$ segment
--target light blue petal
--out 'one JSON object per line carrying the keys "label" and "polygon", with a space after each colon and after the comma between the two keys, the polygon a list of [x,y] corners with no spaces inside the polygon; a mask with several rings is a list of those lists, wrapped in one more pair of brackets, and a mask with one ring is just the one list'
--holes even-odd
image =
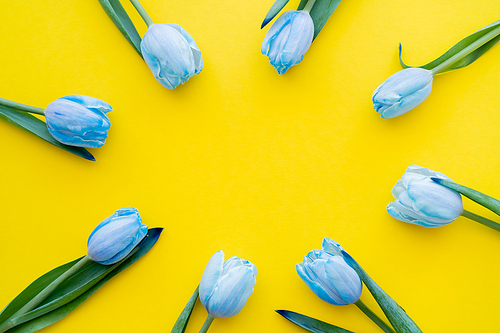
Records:
{"label": "light blue petal", "polygon": [[306,284],[314,293],[316,295],[321,299],[326,302],[330,304],[336,304],[336,301],[330,297],[330,296],[324,289],[317,280],[310,277],[312,276],[316,277],[314,273],[308,273],[303,263],[296,265],[296,269],[298,274],[301,278]]}
{"label": "light blue petal", "polygon": [[286,11],[274,22],[265,37],[261,47],[261,53],[269,57],[269,61],[275,68],[279,74],[285,73],[290,67],[299,63],[311,45],[314,33],[314,25],[309,13],[302,11]]}
{"label": "light blue petal", "polygon": [[409,173],[417,174],[429,177],[435,177],[447,180],[452,181],[450,178],[443,174],[439,172],[423,167],[421,167],[417,165],[410,165],[406,170],[406,174],[411,174]]}
{"label": "light blue petal", "polygon": [[381,84],[374,92],[372,96],[373,105],[382,118],[392,118],[405,113],[409,111],[424,101],[429,95],[432,89],[432,72],[421,68],[409,68],[400,71],[394,74]]}
{"label": "light blue petal", "polygon": [[130,244],[124,249],[108,260],[99,262],[100,264],[105,265],[111,265],[120,261],[126,257],[144,238],[146,235],[148,231],[148,226],[143,224],[139,229],[139,230],[135,236]]}
{"label": "light blue petal", "polygon": [[202,54],[200,50],[192,36],[182,27],[179,25],[171,23],[166,23],[166,25],[170,26],[178,31],[186,40],[189,44],[191,48],[193,55],[195,63],[195,74],[199,74],[202,71],[203,67],[203,61]]}
{"label": "light blue petal", "polygon": [[147,232],[147,226],[142,224],[142,220],[136,209],[132,208],[125,208],[119,210],[99,224],[94,230],[89,237],[87,245],[89,258],[101,264],[112,264],[124,258],[145,236]]}
{"label": "light blue petal", "polygon": [[214,291],[214,290],[217,285],[218,281],[221,277],[223,269],[224,257],[224,251],[218,251],[212,256],[207,265],[201,279],[199,290],[200,300],[204,307],[207,308],[209,299]]}
{"label": "light blue petal", "polygon": [[427,216],[448,221],[452,221],[459,217],[463,209],[462,200],[460,194],[436,183],[429,179],[425,179],[420,181],[412,182],[408,185],[407,190],[408,196],[412,201],[414,209],[424,215]]}
{"label": "light blue petal", "polygon": [[323,240],[322,247],[323,251],[331,255],[336,256],[342,256],[341,251],[344,250],[340,244],[333,240],[328,238],[324,238]]}
{"label": "light blue petal", "polygon": [[207,311],[212,317],[219,318],[227,318],[235,315],[240,312],[253,291],[253,287],[257,281],[252,269],[246,266],[238,266],[229,271],[226,275],[222,276],[209,299]]}
{"label": "light blue petal", "polygon": [[[315,294],[323,300],[329,303],[336,305],[343,305],[343,301],[338,293],[332,284],[333,282],[328,280],[326,273],[326,268],[328,260],[323,259],[319,259],[311,263],[304,263],[305,270],[313,282],[314,281],[320,288],[312,289]],[[329,259],[332,257],[331,255]]]}
{"label": "light blue petal", "polygon": [[145,61],[155,77],[162,85],[169,89],[173,89],[180,84],[184,83],[192,76],[199,73],[203,66],[201,55],[196,44],[192,38],[182,27],[172,24],[153,24],[148,29],[141,42],[141,49]]}
{"label": "light blue petal", "polygon": [[342,305],[353,304],[360,298],[362,290],[362,285],[361,280],[356,272],[346,263],[342,257],[338,256],[331,257],[326,264],[326,279],[329,283],[330,288],[335,289],[337,294],[339,295],[342,301]]}
{"label": "light blue petal", "polygon": [[61,98],[51,103],[47,106],[45,113],[46,121],[49,132],[55,139],[65,144],[76,146],[91,148],[101,147],[104,144],[108,134],[107,133],[111,125],[110,121],[106,114],[97,109],[89,109],[80,104],[65,98]]}
{"label": "light blue petal", "polygon": [[283,28],[290,22],[296,11],[286,11],[272,24],[265,37],[261,47],[261,51],[263,55],[268,56],[270,51],[270,45],[273,40],[279,35]]}
{"label": "light blue petal", "polygon": [[60,98],[72,101],[92,110],[99,110],[100,112],[107,113],[113,110],[111,106],[107,103],[99,99],[92,97],[81,95],[68,95]]}
{"label": "light blue petal", "polygon": [[283,66],[289,68],[301,62],[305,54],[309,48],[312,42],[314,34],[314,24],[309,14],[303,11],[299,11],[294,15],[290,24],[291,29],[290,30],[281,53],[281,62]]}

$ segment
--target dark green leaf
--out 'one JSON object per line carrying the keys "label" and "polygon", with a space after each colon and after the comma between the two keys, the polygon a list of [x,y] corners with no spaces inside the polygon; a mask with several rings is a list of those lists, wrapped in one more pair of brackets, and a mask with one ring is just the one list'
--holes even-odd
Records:
{"label": "dark green leaf", "polygon": [[261,26],[261,29],[267,25],[285,6],[289,1],[290,0],[276,0],[267,14]]}
{"label": "dark green leaf", "polygon": [[141,47],[141,38],[135,27],[133,23],[121,4],[119,0],[99,0],[99,2],[107,14],[123,35],[126,39],[141,56],[142,58]]}
{"label": "dark green leaf", "polygon": [[28,113],[4,106],[0,104],[0,118],[26,131],[31,133],[52,144],[69,152],[85,159],[95,161],[95,159],[92,154],[82,147],[76,147],[65,145],[54,139],[47,129],[46,123]]}
{"label": "dark green leaf", "polygon": [[453,182],[441,179],[435,178],[430,178],[435,182],[444,186],[450,189],[458,192],[470,199],[483,206],[494,212],[495,214],[500,215],[500,201],[494,198],[482,193],[475,190]]}
{"label": "dark green leaf", "polygon": [[352,257],[342,249],[341,253],[345,260],[358,274],[374,298],[381,308],[391,324],[397,333],[423,333],[417,325],[395,301],[383,290],[375,282]]}
{"label": "dark green leaf", "polygon": [[327,323],[295,312],[284,310],[276,310],[276,312],[295,324],[306,330],[310,332],[317,333],[354,333],[344,329]]}
{"label": "dark green leaf", "polygon": [[[317,0],[311,10],[310,13],[314,23],[314,39],[315,39],[339,4],[340,4],[341,0]],[[308,1],[306,0],[301,0],[301,1],[298,7],[298,11],[304,9]]]}
{"label": "dark green leaf", "polygon": [[[482,37],[491,32],[500,26],[500,20],[492,24],[485,27],[466,37],[456,44],[440,57],[425,65],[418,67],[431,70],[452,57],[473,43],[477,41]],[[438,73],[442,73],[462,68],[472,63],[486,52],[500,40],[500,35],[496,36],[475,50],[464,57],[451,64]],[[402,48],[400,44],[399,49],[399,56],[401,65],[405,68],[413,67],[405,64],[402,59]]]}
{"label": "dark green leaf", "polygon": [[40,292],[57,278],[69,269],[82,258],[79,258],[56,268],[43,275],[34,281],[6,306],[0,314],[0,323],[4,322],[7,319],[13,314],[20,309],[26,304]]}
{"label": "dark green leaf", "polygon": [[[140,258],[151,249],[158,239],[163,229],[161,228],[154,228],[149,229],[147,238],[140,244],[128,258],[114,265],[106,266],[91,262],[62,284],[39,306],[26,314],[15,319],[20,319],[19,325],[7,331],[9,333],[23,333],[34,332],[47,326],[63,318],[72,311],[106,282],[114,276],[129,266]],[[26,322],[22,321],[26,318],[32,319]],[[33,319],[33,314],[40,315]],[[53,311],[47,312],[48,307]],[[70,290],[74,287],[74,293]],[[71,264],[69,263],[58,268]],[[65,269],[69,269],[70,266]]]}
{"label": "dark green leaf", "polygon": [[187,327],[188,322],[192,313],[194,307],[198,298],[199,292],[199,286],[198,286],[195,291],[192,295],[187,304],[181,313],[176,322],[171,332],[172,333],[184,333]]}

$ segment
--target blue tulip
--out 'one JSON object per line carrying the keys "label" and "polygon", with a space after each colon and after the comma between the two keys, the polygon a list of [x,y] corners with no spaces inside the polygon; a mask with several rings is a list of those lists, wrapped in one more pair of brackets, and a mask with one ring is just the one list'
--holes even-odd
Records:
{"label": "blue tulip", "polygon": [[74,146],[90,148],[95,148],[103,146],[108,135],[107,132],[111,125],[108,117],[106,113],[112,111],[111,106],[104,101],[91,97],[80,95],[70,95],[58,99],[47,106],[45,113],[46,121],[49,133],[58,141],[64,144]]}
{"label": "blue tulip", "polygon": [[284,74],[289,68],[301,62],[305,54],[309,48],[313,40],[314,32],[314,23],[309,13],[305,11],[286,11],[275,21],[267,33],[262,44],[261,49],[262,54],[269,57],[269,61],[280,74]]}
{"label": "blue tulip", "polygon": [[203,67],[203,61],[201,52],[194,40],[188,32],[180,26],[176,24],[167,23],[165,24],[154,24],[150,25],[141,42],[141,48],[142,54],[146,63],[159,83],[168,89],[173,90],[180,84],[184,84],[190,77],[200,73]]}
{"label": "blue tulip", "polygon": [[256,266],[247,260],[233,257],[224,262],[224,251],[218,251],[210,259],[206,267],[202,277],[199,289],[200,300],[210,316],[214,318],[226,318],[231,317],[239,313],[242,309],[253,291],[253,287],[256,283],[256,277],[257,273]]}
{"label": "blue tulip", "polygon": [[[337,248],[341,248],[338,244],[331,240],[325,239],[323,243],[323,250],[314,250],[309,252],[304,258],[303,262],[296,265],[296,269],[299,275],[302,279],[317,296],[324,301],[336,305],[347,305],[357,302],[361,295],[362,291],[362,285],[361,280],[357,273],[345,261]],[[337,244],[334,247],[333,243]]]}
{"label": "blue tulip", "polygon": [[404,175],[393,188],[392,193],[396,200],[388,205],[387,210],[392,217],[404,222],[420,225],[426,227],[439,227],[450,223],[459,217],[463,210],[462,197],[456,192],[436,183],[430,179],[431,177],[448,180],[452,180],[443,174],[415,165],[411,165],[407,169]]}
{"label": "blue tulip", "polygon": [[411,110],[423,102],[431,94],[433,77],[432,72],[428,70],[420,68],[407,68],[392,75],[375,90],[372,97],[373,102],[373,106],[382,118],[392,118],[403,114]]}
{"label": "blue tulip", "polygon": [[111,265],[125,258],[141,241],[146,236],[149,226],[142,224],[142,219],[137,209],[129,207],[118,210],[112,215],[100,223],[93,231],[89,237],[87,245],[88,249],[88,257],[94,261],[104,265]]}

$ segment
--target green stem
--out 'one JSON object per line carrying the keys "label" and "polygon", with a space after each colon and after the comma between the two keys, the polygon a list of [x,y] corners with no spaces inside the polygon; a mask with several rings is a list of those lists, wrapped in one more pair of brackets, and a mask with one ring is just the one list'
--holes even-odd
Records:
{"label": "green stem", "polygon": [[308,12],[309,13],[314,5],[316,1],[317,0],[309,0],[303,10],[304,11]]}
{"label": "green stem", "polygon": [[459,52],[431,70],[433,75],[439,74],[440,72],[469,54],[482,46],[500,34],[500,27],[498,27],[488,33],[465,48]]}
{"label": "green stem", "polygon": [[211,325],[215,318],[208,315],[199,333],[206,333]]}
{"label": "green stem", "polygon": [[497,223],[491,220],[481,216],[473,213],[466,210],[463,210],[461,214],[463,216],[477,222],[493,229],[497,231],[500,231],[500,224]]}
{"label": "green stem", "polygon": [[16,318],[28,312],[34,308],[42,302],[46,298],[47,298],[54,289],[65,280],[76,272],[88,262],[91,260],[86,256],[79,261],[56,279],[46,287],[25,305],[20,309],[12,315],[5,321],[0,325],[0,333],[5,332],[14,326],[12,319]]}
{"label": "green stem", "polygon": [[392,328],[392,327],[387,324],[370,309],[360,300],[359,300],[354,304],[366,315],[386,333],[395,333],[395,332]]}
{"label": "green stem", "polygon": [[0,105],[15,109],[15,110],[27,112],[42,115],[44,115],[45,111],[44,109],[39,108],[26,105],[8,100],[6,99],[0,98]]}
{"label": "green stem", "polygon": [[133,5],[140,15],[148,27],[152,25],[153,23],[153,22],[145,10],[139,2],[138,0],[130,0]]}

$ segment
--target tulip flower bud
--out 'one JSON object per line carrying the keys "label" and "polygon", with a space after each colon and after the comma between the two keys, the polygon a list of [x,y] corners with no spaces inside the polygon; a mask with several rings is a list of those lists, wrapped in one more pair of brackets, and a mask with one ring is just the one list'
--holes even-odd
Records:
{"label": "tulip flower bud", "polygon": [[305,11],[286,11],[275,21],[267,33],[262,44],[261,49],[262,54],[269,57],[269,61],[280,74],[284,74],[289,68],[301,62],[305,54],[309,48],[313,40],[314,32],[314,23],[309,13]]}
{"label": "tulip flower bud", "polygon": [[107,132],[111,125],[108,117],[106,113],[112,111],[111,106],[105,102],[95,98],[81,95],[70,95],[58,99],[48,105],[45,111],[46,122],[49,133],[58,141],[64,144],[74,146],[90,148],[95,148],[103,146],[108,135]]}
{"label": "tulip flower bud", "polygon": [[224,251],[217,251],[209,261],[206,267],[202,277],[199,289],[200,300],[210,316],[214,318],[226,318],[231,317],[239,313],[244,306],[253,291],[253,287],[256,282],[256,277],[257,273],[256,266],[247,260],[233,257],[224,262]]}
{"label": "tulip flower bud", "polygon": [[463,209],[462,198],[458,193],[432,181],[431,177],[448,180],[452,180],[440,173],[415,165],[411,165],[407,169],[404,175],[393,188],[392,193],[396,200],[387,206],[387,210],[392,217],[404,222],[420,225],[426,227],[439,227],[450,223],[459,217]]}
{"label": "tulip flower bud", "polygon": [[430,95],[432,88],[433,75],[431,71],[420,68],[407,68],[396,73],[391,76],[378,87],[374,92],[372,98],[373,102],[373,106],[382,118],[392,118],[403,114],[411,110],[420,104]]}
{"label": "tulip flower bud", "polygon": [[159,83],[168,89],[173,90],[180,84],[184,84],[190,77],[200,73],[203,67],[203,61],[201,52],[194,40],[188,32],[179,25],[170,23],[164,24],[154,24],[150,25],[141,42],[141,48],[142,54],[146,63]]}
{"label": "tulip flower bud", "polygon": [[361,280],[356,271],[347,264],[341,255],[331,254],[323,250],[312,250],[304,258],[303,263],[297,264],[296,268],[299,275],[302,279],[316,295],[324,301],[336,305],[347,305],[357,302],[361,295],[362,289],[362,285]]}
{"label": "tulip flower bud", "polygon": [[149,226],[142,224],[142,219],[137,209],[129,207],[118,210],[112,215],[100,223],[93,231],[89,237],[87,245],[88,247],[88,257],[95,262],[105,265],[111,265],[125,258],[141,241],[146,236]]}

